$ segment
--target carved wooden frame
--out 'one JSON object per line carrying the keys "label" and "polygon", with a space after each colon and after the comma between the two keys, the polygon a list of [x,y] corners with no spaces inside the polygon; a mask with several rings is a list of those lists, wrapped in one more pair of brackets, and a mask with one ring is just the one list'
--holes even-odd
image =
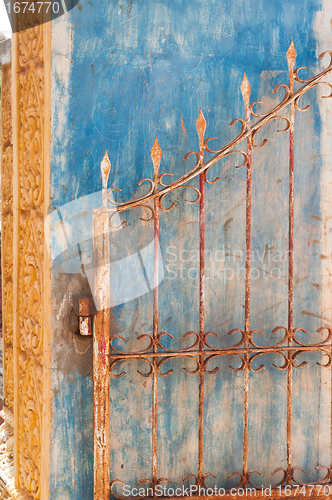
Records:
{"label": "carved wooden frame", "polygon": [[46,23],[41,25],[13,34],[12,56],[13,74],[13,126],[14,161],[13,184],[14,219],[13,234],[13,266],[14,272],[13,285],[14,323],[14,417],[15,483],[23,498],[41,499],[46,500],[49,496],[48,478],[49,474],[50,385],[50,348],[49,344],[50,320],[50,269],[44,234],[44,221],[47,215],[49,203],[50,113],[51,67],[51,23]]}
{"label": "carved wooden frame", "polygon": [[1,202],[2,250],[1,260],[2,270],[2,290],[3,312],[3,331],[4,353],[4,391],[5,405],[8,410],[13,410],[14,398],[13,355],[13,312],[12,308],[13,298],[13,184],[13,153],[12,120],[11,64],[7,63],[1,67],[2,76],[1,99]]}

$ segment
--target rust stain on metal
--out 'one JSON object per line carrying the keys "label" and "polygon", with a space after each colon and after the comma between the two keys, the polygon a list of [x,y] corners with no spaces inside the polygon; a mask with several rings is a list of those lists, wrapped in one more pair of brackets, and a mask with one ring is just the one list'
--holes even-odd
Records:
{"label": "rust stain on metal", "polygon": [[287,59],[288,64],[290,71],[293,71],[297,54],[293,41],[294,40],[292,40],[289,48],[286,53]]}
{"label": "rust stain on metal", "polygon": [[[182,350],[176,350],[166,349],[159,341],[158,344],[163,350],[155,353],[149,351],[125,352],[116,351],[109,356],[112,365],[111,375],[115,377],[119,376],[113,372],[116,363],[132,359],[139,359],[146,362],[150,358],[170,358],[179,357],[195,359],[198,367],[199,364],[196,358],[205,353],[204,370],[207,373],[216,373],[218,370],[212,372],[208,370],[207,364],[217,357],[222,356],[236,356],[242,360],[242,366],[235,371],[243,371],[247,365],[241,355],[249,354],[249,370],[255,373],[264,369],[264,365],[255,370],[251,365],[257,354],[260,356],[270,353],[275,353],[281,355],[286,366],[279,366],[273,365],[282,370],[286,369],[288,365],[287,359],[283,354],[293,351],[293,355],[291,361],[294,367],[300,367],[293,362],[299,354],[303,352],[311,352],[320,351],[327,355],[332,349],[331,341],[332,337],[332,328],[324,327],[317,330],[317,333],[327,329],[328,335],[322,342],[314,344],[303,344],[296,340],[297,346],[282,345],[288,340],[288,333],[286,328],[282,327],[277,327],[271,333],[275,333],[282,328],[286,332],[282,340],[276,344],[267,347],[259,345],[252,340],[252,335],[256,333],[264,334],[258,330],[252,330],[250,333],[250,348],[240,347],[244,345],[244,340],[232,347],[222,348],[212,348],[207,341],[205,345],[209,350],[195,350],[193,346]],[[196,369],[193,373],[187,370],[187,373],[197,374],[200,370]],[[235,329],[228,334],[242,331]],[[206,336],[210,335],[217,335],[213,332],[209,332]],[[158,366],[158,373],[160,373],[161,361]],[[298,328],[295,330],[300,330],[305,333],[309,332]],[[186,332],[189,333],[195,333],[199,339],[197,332]],[[171,370],[167,376],[174,372]],[[199,341],[194,345],[198,346]],[[124,371],[121,376],[125,375]],[[163,372],[162,376],[166,376]],[[152,375],[152,372],[147,375]]]}
{"label": "rust stain on metal", "polygon": [[[158,353],[159,317],[159,207],[159,198],[154,198],[154,211],[155,215],[154,220],[154,275],[153,304],[153,352]],[[154,489],[158,483],[158,374],[157,370],[158,366],[158,359],[154,357],[153,362],[152,415],[152,484]],[[158,192],[159,176],[159,171],[162,154],[162,150],[156,137],[151,151],[151,155],[154,167],[154,192]]]}
{"label": "rust stain on metal", "polygon": [[246,73],[244,73],[243,79],[240,87],[244,102],[245,108],[245,116],[246,122],[248,127],[250,127],[250,121],[248,124],[248,120],[250,117],[250,108],[249,110],[250,103],[250,99],[251,87],[246,75]]}
{"label": "rust stain on metal", "polygon": [[[200,336],[199,346],[200,350],[204,350],[205,330],[205,243],[205,195],[204,190],[206,177],[204,172],[202,172],[199,179],[200,193],[199,220],[200,248],[199,246],[200,263],[199,276],[199,338]],[[202,354],[199,359],[199,418],[198,441],[198,467],[197,484],[202,485],[204,480],[203,475],[203,459],[204,415],[204,355]],[[206,128],[206,121],[201,109],[196,124],[199,141],[199,166],[204,165],[204,136]]]}
{"label": "rust stain on metal", "polygon": [[109,342],[103,336],[100,338],[99,347],[99,360],[101,360],[102,364],[106,366],[107,344],[109,344]]}
{"label": "rust stain on metal", "polygon": [[[245,277],[245,323],[244,327],[245,337],[245,347],[249,349],[250,321],[250,290],[251,284],[250,280],[251,260],[251,222],[252,200],[252,135],[247,137],[247,160],[246,191],[246,254]],[[249,427],[249,354],[245,354],[245,358],[246,366],[245,371],[244,404],[244,425],[243,448],[243,470],[244,486],[246,487],[248,483],[248,449]],[[251,88],[245,73],[241,84],[241,91],[243,98],[245,110],[245,123],[247,128],[250,129],[250,117],[251,113],[250,106],[250,96]]]}
{"label": "rust stain on metal", "polygon": [[101,163],[102,186],[103,207],[107,209],[108,203],[107,190],[107,186],[111,165],[107,151],[106,152],[103,159]]}
{"label": "rust stain on metal", "polygon": [[[289,240],[288,263],[288,333],[289,331],[288,347],[292,346],[294,311],[294,136],[295,114],[295,102],[290,102],[290,122],[291,124],[289,132]],[[291,361],[288,365],[287,384],[287,484],[291,485],[292,455],[292,377],[293,367]],[[293,39],[287,53],[287,58],[289,69],[289,89],[292,96],[294,89],[294,68],[296,56],[297,55],[294,44]],[[293,354],[291,350],[288,355],[290,361]]]}
{"label": "rust stain on metal", "polygon": [[158,183],[158,178],[160,165],[162,154],[162,150],[159,144],[157,137],[155,137],[155,140],[153,146],[151,150],[151,155],[154,167],[154,180],[157,185]]}
{"label": "rust stain on metal", "polygon": [[92,335],[92,321],[91,317],[84,317],[80,316],[79,319],[79,329],[80,335],[84,336],[88,336]]}
{"label": "rust stain on metal", "polygon": [[203,154],[204,150],[203,148],[204,144],[204,137],[206,129],[206,121],[202,111],[200,107],[200,112],[198,118],[196,122],[196,127],[199,139],[199,146],[200,154]]}
{"label": "rust stain on metal", "polygon": [[89,298],[81,298],[79,301],[79,315],[84,317],[91,316],[91,299]]}
{"label": "rust stain on metal", "polygon": [[107,183],[110,167],[107,152],[101,164],[103,191],[103,209],[93,210],[93,231],[94,235],[93,246],[93,263],[95,271],[94,282],[94,294],[98,310],[94,319],[93,344],[93,399],[94,421],[94,500],[108,500],[110,489],[110,408],[109,366],[110,342],[109,338],[110,332],[110,278],[109,255],[109,209],[107,209]]}
{"label": "rust stain on metal", "polygon": [[85,336],[93,335],[92,334],[92,320],[91,303],[91,299],[89,298],[81,298],[79,301],[79,329],[80,335]]}

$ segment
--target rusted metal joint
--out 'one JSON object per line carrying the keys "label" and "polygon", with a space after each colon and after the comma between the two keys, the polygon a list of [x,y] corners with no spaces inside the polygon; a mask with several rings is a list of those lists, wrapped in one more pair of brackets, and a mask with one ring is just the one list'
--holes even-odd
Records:
{"label": "rusted metal joint", "polygon": [[92,310],[92,299],[87,297],[79,299],[79,334],[83,336],[88,336],[92,335],[92,319],[93,315]]}

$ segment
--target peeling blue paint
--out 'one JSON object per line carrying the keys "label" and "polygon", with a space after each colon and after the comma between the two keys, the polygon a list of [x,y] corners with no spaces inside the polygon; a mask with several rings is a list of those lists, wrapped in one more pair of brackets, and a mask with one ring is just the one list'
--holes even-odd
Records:
{"label": "peeling blue paint", "polygon": [[[293,37],[298,54],[296,66],[308,66],[311,72],[317,71],[317,36],[314,25],[316,15],[323,7],[318,0],[235,1],[195,0],[117,2],[117,0],[82,3],[82,10],[73,9],[67,18],[72,44],[65,63],[69,70],[65,80],[61,75],[61,59],[54,44],[53,90],[51,188],[53,209],[101,189],[100,162],[107,148],[112,165],[109,186],[122,189],[117,200],[127,200],[144,192],[135,185],[141,178],[152,177],[151,149],[156,133],[163,152],[160,172],[172,172],[177,177],[187,171],[193,163],[182,161],[184,155],[198,147],[195,123],[201,106],[207,122],[207,136],[220,136],[213,144],[222,146],[237,133],[227,128],[232,119],[244,116],[240,85],[245,71],[250,81],[253,101],[268,97],[264,104],[269,110],[277,100],[271,93],[275,85],[288,82],[286,52]],[[272,329],[279,325],[287,326],[287,237],[288,155],[287,134],[272,134],[274,123],[266,132],[269,142],[265,148],[254,152],[253,187],[253,267],[251,328],[264,331],[266,345],[272,342]],[[215,166],[209,175],[221,172],[221,181],[206,188],[206,246],[212,256],[207,258],[208,274],[206,292],[207,314],[206,328],[222,335],[224,345],[236,342],[226,334],[234,328],[244,328],[245,168],[236,169],[234,157]],[[322,325],[321,258],[323,226],[321,220],[321,117],[314,105],[308,112],[296,115],[295,288],[295,324],[313,332]],[[62,450],[60,461],[51,464],[51,498],[90,500],[92,496],[92,423],[91,378],[68,380],[54,366],[53,386],[59,391],[53,399],[53,450]],[[161,216],[161,245],[165,276],[160,288],[160,330],[173,334],[172,345],[181,346],[183,332],[198,329],[198,302],[197,259],[181,261],[180,254],[187,259],[198,251],[198,207],[186,204],[184,198],[192,195],[179,193],[177,208]],[[138,377],[134,364],[122,379],[111,379],[111,475],[134,486],[138,479],[151,476],[151,421],[150,416],[151,380]],[[218,476],[217,485],[237,485],[238,478],[226,479],[233,471],[242,471],[243,397],[243,374],[230,370],[229,365],[238,366],[235,358],[216,361],[220,369],[215,375],[206,375],[204,470]],[[183,372],[180,361],[169,362],[175,372],[159,383],[159,474],[180,485],[183,475],[197,472],[197,378]],[[286,467],[286,397],[287,373],[273,368],[272,363],[283,363],[277,356],[268,355],[264,371],[250,374],[249,469],[259,470],[264,476],[252,478],[259,485],[279,481],[270,474],[277,467]],[[326,417],[320,405],[321,391],[316,389],[323,374],[314,354],[303,371],[294,370],[293,461],[307,471],[306,481],[316,480],[314,465],[321,463],[317,436]],[[152,294],[149,293],[114,309],[114,332],[126,336],[130,348],[138,347],[137,335],[152,332]],[[111,233],[112,255],[119,259],[147,246],[153,239],[152,227],[139,221],[139,209],[126,215],[128,223],[121,236]],[[66,20],[61,18],[53,23],[56,43]],[[62,419],[65,414],[68,435],[64,433]],[[313,90],[310,99],[315,103],[318,97]]]}

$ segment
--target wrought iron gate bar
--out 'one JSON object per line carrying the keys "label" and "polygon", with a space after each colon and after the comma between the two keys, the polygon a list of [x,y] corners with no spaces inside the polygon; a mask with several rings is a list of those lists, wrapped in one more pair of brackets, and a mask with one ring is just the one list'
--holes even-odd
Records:
{"label": "wrought iron gate bar", "polygon": [[[115,378],[123,377],[127,372],[116,373],[120,363],[136,360],[147,364],[148,372],[137,371],[142,377],[152,377],[152,477],[139,480],[138,485],[147,484],[151,486],[153,497],[157,498],[156,487],[162,483],[172,481],[163,477],[158,478],[158,376],[166,377],[174,373],[171,368],[165,372],[161,371],[165,362],[180,358],[196,362],[194,369],[183,368],[189,374],[198,376],[198,441],[197,474],[189,473],[182,481],[194,478],[196,487],[206,487],[207,477],[218,478],[212,474],[204,472],[203,434],[204,428],[204,374],[214,374],[219,370],[218,366],[209,369],[208,364],[222,356],[235,356],[241,363],[238,368],[230,366],[236,372],[244,372],[244,401],[243,468],[241,472],[233,472],[228,478],[239,476],[240,480],[235,488],[257,487],[257,497],[267,498],[252,481],[251,476],[261,472],[248,469],[249,387],[249,372],[260,372],[266,365],[260,364],[256,369],[252,366],[254,361],[266,354],[273,354],[282,356],[282,365],[271,363],[276,369],[287,371],[287,447],[286,468],[277,468],[271,475],[283,473],[283,477],[272,489],[271,497],[304,498],[291,490],[291,494],[276,492],[281,486],[291,488],[292,484],[305,485],[293,476],[301,468],[292,466],[292,378],[293,368],[302,369],[308,361],[297,362],[300,354],[317,352],[327,356],[326,363],[315,362],[321,367],[328,368],[332,366],[332,328],[322,326],[316,330],[315,335],[326,337],[318,342],[309,344],[301,342],[300,334],[309,335],[308,331],[300,327],[294,328],[294,152],[295,110],[306,111],[310,106],[300,109],[299,100],[309,90],[322,83],[330,87],[331,93],[323,98],[332,97],[332,84],[320,80],[332,72],[332,51],[321,53],[319,60],[329,53],[331,60],[327,68],[309,80],[302,80],[298,75],[300,68],[294,70],[296,55],[293,40],[287,52],[289,72],[289,84],[276,85],[274,92],[284,88],[285,95],[281,102],[266,114],[258,114],[253,109],[258,102],[250,103],[250,85],[245,73],[241,85],[241,92],[244,100],[245,118],[232,120],[230,127],[239,121],[241,125],[241,132],[220,150],[212,150],[207,144],[216,137],[205,139],[206,122],[201,109],[196,124],[199,141],[199,152],[189,152],[184,159],[193,154],[197,157],[196,165],[187,173],[169,185],[163,184],[163,177],[172,173],[159,174],[162,151],[156,138],[151,151],[154,170],[153,179],[142,179],[138,184],[149,182],[149,191],[143,196],[128,202],[119,203],[107,198],[107,185],[103,182],[103,194],[104,206],[101,211],[103,217],[114,229],[113,218],[119,212],[140,207],[150,210],[150,217],[140,219],[147,222],[154,220],[154,277],[153,300],[153,335],[142,334],[136,339],[149,344],[139,351],[125,352],[118,349],[116,338],[126,342],[122,335],[113,335],[106,351],[109,359],[109,374]],[[255,142],[255,136],[260,129],[272,120],[281,118],[286,122],[286,127],[278,132],[289,132],[289,174],[288,225],[289,237],[288,260],[288,325],[275,327],[271,334],[282,333],[283,337],[272,345],[259,345],[256,334],[265,335],[261,330],[250,330],[250,283],[252,183],[252,148],[261,148],[267,143],[265,138],[259,146]],[[207,179],[207,173],[212,166],[226,156],[238,153],[243,156],[244,162],[237,167],[246,166],[246,224],[245,295],[245,313],[244,328],[232,329],[227,335],[241,334],[241,338],[231,347],[215,347],[210,343],[209,336],[220,338],[220,334],[210,331],[205,333],[205,217],[204,213],[205,193],[205,182],[212,184],[221,178]],[[175,338],[167,332],[159,332],[159,223],[160,211],[170,211],[176,206],[175,201],[165,208],[163,201],[166,195],[178,189],[192,189],[196,195],[195,200],[185,200],[189,203],[199,203],[199,331],[187,331],[181,339],[195,338],[188,347],[175,350],[166,348],[162,343],[163,337]],[[109,316],[100,314],[99,322],[100,326],[95,335],[96,342],[109,324]],[[332,468],[320,465],[317,470],[326,469],[325,478],[311,484],[323,485],[332,480]],[[120,499],[128,498],[115,493],[115,484],[125,484],[121,479],[114,479],[110,485],[113,496]],[[195,177],[199,177],[199,188],[186,184]],[[246,138],[246,151],[233,149]],[[239,498],[243,496],[231,494],[230,488],[222,498]],[[278,113],[290,105],[289,118]],[[294,81],[306,84],[294,93]],[[205,163],[204,151],[215,155]],[[101,169],[110,163],[106,152]],[[218,495],[202,495],[202,499],[218,498]],[[250,126],[251,116],[258,118],[258,122]],[[326,498],[325,494],[321,497],[319,489],[316,498]],[[116,206],[108,209],[107,201]],[[102,403],[96,398],[96,407]],[[97,363],[98,353],[95,349]],[[123,227],[125,220],[118,228]],[[148,204],[153,201],[153,206]]]}
{"label": "wrought iron gate bar", "polygon": [[[199,212],[199,235],[200,239],[199,244],[199,349],[204,352],[205,344],[204,340],[205,328],[205,242],[205,212],[204,208],[205,196],[204,187],[205,189],[205,173],[201,172],[199,178],[200,203]],[[203,485],[205,476],[203,476],[203,436],[204,424],[203,420],[204,416],[204,370],[202,369],[204,362],[204,354],[202,353],[199,357],[198,369],[199,375],[199,411],[198,420],[199,424],[198,433],[198,470],[197,477],[191,473],[188,477],[195,477],[197,485]],[[196,124],[199,140],[199,147],[198,166],[204,165],[204,138],[206,127],[206,122],[201,109]]]}
{"label": "wrought iron gate bar", "polygon": [[[326,345],[322,346],[298,347],[287,346],[276,349],[272,347],[261,348],[237,349],[221,349],[201,350],[182,352],[176,352],[168,351],[170,352],[146,353],[125,353],[120,356],[118,355],[109,355],[110,360],[124,361],[128,359],[159,358],[172,358],[172,359],[180,357],[197,356],[204,354],[205,356],[218,355],[229,355],[246,354],[259,353],[260,355],[284,352],[294,352],[298,355],[302,352],[321,352],[325,353],[325,350],[329,350],[332,349],[332,345]],[[331,366],[331,360],[329,365],[324,365],[317,363],[321,366]]]}
{"label": "wrought iron gate bar", "polygon": [[109,445],[110,441],[110,391],[108,357],[110,353],[109,335],[110,327],[109,293],[110,271],[108,264],[110,259],[109,250],[109,215],[107,205],[107,183],[111,165],[107,153],[101,164],[103,203],[103,207],[93,211],[93,233],[94,239],[93,252],[94,274],[94,294],[100,305],[99,309],[94,317],[93,338],[93,384],[94,434],[94,500],[109,499],[110,477]]}
{"label": "wrought iron gate bar", "polygon": [[[153,350],[156,355],[158,352],[158,343],[157,343],[159,328],[159,207],[160,201],[158,197],[154,199],[154,209],[155,213],[154,224],[154,271],[153,278],[154,282],[153,295]],[[153,423],[152,430],[152,485],[154,489],[158,483],[158,441],[157,437],[158,421],[157,415],[158,407],[158,376],[157,369],[158,361],[155,357],[153,360],[153,385],[152,408],[152,419]],[[151,151],[151,155],[154,167],[154,192],[158,192],[158,184],[159,170],[162,153],[162,151],[156,138]]]}
{"label": "wrought iron gate bar", "polygon": [[[295,115],[295,100],[290,105],[289,153],[289,230],[288,238],[289,242],[288,257],[288,332],[293,332],[294,304],[294,137]],[[292,373],[293,365],[291,361],[293,354],[290,350],[288,354],[287,393],[287,472],[286,479],[287,485],[291,485],[291,474],[292,462],[291,458],[292,448]],[[287,58],[289,70],[289,90],[292,95],[294,86],[294,68],[296,56],[296,51],[292,41],[287,53]],[[292,340],[290,336],[288,339],[288,346],[292,347]]]}
{"label": "wrought iron gate bar", "polygon": [[[244,326],[245,348],[245,356],[242,360],[242,365],[245,372],[244,391],[244,420],[243,443],[243,468],[244,486],[246,486],[248,481],[248,449],[249,427],[249,357],[248,350],[250,346],[250,297],[251,281],[250,277],[251,267],[251,219],[252,197],[252,155],[253,135],[247,136],[247,150],[246,154],[247,158],[246,187],[246,250],[245,273],[245,317]],[[245,73],[243,79],[241,86],[241,91],[243,98],[245,110],[245,120],[246,128],[250,129],[250,93],[251,87]],[[210,373],[217,371],[213,369]],[[206,370],[206,362],[204,367]]]}

